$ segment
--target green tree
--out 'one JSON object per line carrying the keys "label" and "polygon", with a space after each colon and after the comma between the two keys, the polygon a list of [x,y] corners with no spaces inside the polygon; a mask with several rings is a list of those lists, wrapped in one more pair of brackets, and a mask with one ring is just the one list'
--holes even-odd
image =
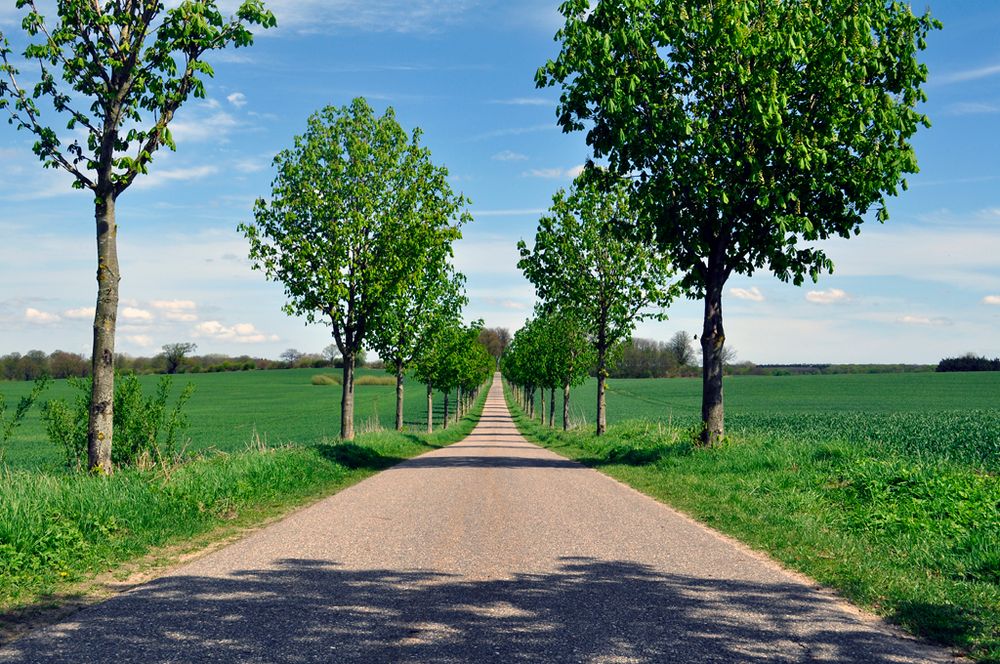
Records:
{"label": "green tree", "polygon": [[175,374],[180,367],[187,355],[196,351],[197,347],[196,343],[185,342],[162,345],[163,355],[166,361],[166,374]]}
{"label": "green tree", "polygon": [[596,158],[607,158],[612,171],[633,178],[635,198],[644,218],[654,223],[657,243],[669,253],[689,296],[704,299],[702,441],[711,445],[723,435],[722,356],[725,340],[722,316],[722,290],[731,274],[750,274],[766,266],[780,279],[798,284],[833,268],[832,262],[814,241],[855,235],[871,209],[880,222],[887,220],[886,197],[906,188],[904,174],[918,171],[910,137],[929,120],[914,109],[925,97],[921,87],[928,71],[916,58],[930,31],[941,26],[927,14],[914,16],[908,3],[846,0],[714,0],[569,0],[560,7],[566,22],[555,37],[563,42],[560,54],[537,71],[538,86],[562,86],[557,120],[565,131],[585,129]]}
{"label": "green tree", "polygon": [[[248,26],[274,27],[276,21],[260,0],[245,0],[228,21],[220,12],[214,0],[187,0],[168,10],[161,1],[56,0],[57,19],[51,24],[42,16],[34,0],[17,0],[16,7],[28,9],[22,24],[30,39],[22,57],[39,67],[38,81],[30,90],[21,86],[7,38],[0,32],[0,107],[8,109],[11,123],[36,135],[34,151],[46,167],[64,169],[74,177],[73,187],[90,190],[94,198],[98,255],[98,291],[93,334],[91,410],[88,419],[88,464],[90,469],[110,473],[112,465],[115,336],[120,276],[117,248],[116,201],[138,176],[147,172],[155,152],[162,146],[175,147],[168,127],[178,109],[190,96],[205,97],[203,78],[214,73],[204,58],[207,53],[230,45],[249,46],[253,38]],[[40,99],[47,99],[56,112],[68,118],[67,129],[79,131],[63,139],[43,118]]]}
{"label": "green tree", "polygon": [[551,213],[540,219],[533,248],[529,249],[522,240],[518,244],[521,259],[518,264],[527,278],[535,287],[542,312],[563,311],[584,325],[595,351],[598,388],[596,434],[602,435],[606,428],[605,382],[608,374],[609,353],[616,346],[629,338],[637,322],[646,318],[663,319],[664,313],[650,309],[666,307],[672,299],[674,288],[668,283],[672,273],[666,256],[656,249],[652,239],[634,239],[614,231],[615,227],[637,225],[625,185],[620,180],[608,187],[600,173],[589,169],[576,180],[570,193],[560,191],[555,195]]}
{"label": "green tree", "polygon": [[356,360],[377,321],[387,318],[389,309],[403,291],[415,287],[421,275],[419,267],[430,249],[439,247],[443,237],[460,238],[458,227],[467,217],[460,212],[467,201],[451,192],[446,170],[431,163],[429,151],[420,145],[421,132],[415,129],[411,137],[400,127],[391,108],[379,118],[363,98],[341,108],[327,107],[310,117],[305,135],[296,138],[293,148],[280,152],[274,162],[278,172],[272,184],[272,200],[257,200],[253,223],[240,225],[250,244],[250,259],[271,279],[282,282],[288,299],[285,312],[328,324],[343,358],[341,438],[353,440],[354,374]]}
{"label": "green tree", "polygon": [[[563,394],[562,422],[563,430],[569,430],[570,406],[570,389],[584,382],[596,361],[595,350],[584,324],[572,311],[556,309],[542,317],[547,341],[545,350],[547,371],[551,374],[551,382],[557,387],[561,387]],[[552,414],[554,399],[550,404],[550,426],[554,426]]]}
{"label": "green tree", "polygon": [[452,272],[446,258],[451,255],[449,238],[442,234],[442,243],[424,263],[414,286],[399,292],[381,313],[372,331],[372,345],[386,364],[386,371],[396,376],[396,430],[401,431],[403,426],[404,374],[419,355],[421,348],[433,341],[438,329],[458,319],[467,300],[464,295],[464,276]]}

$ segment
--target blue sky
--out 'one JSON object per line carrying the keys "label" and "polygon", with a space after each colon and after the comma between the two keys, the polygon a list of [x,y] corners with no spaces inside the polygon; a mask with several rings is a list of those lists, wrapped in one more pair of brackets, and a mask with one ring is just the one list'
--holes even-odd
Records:
{"label": "blue sky", "polygon": [[[332,341],[327,328],[284,315],[282,289],[248,268],[246,244],[235,227],[250,217],[253,200],[270,192],[270,158],[303,131],[307,116],[324,105],[343,105],[363,95],[379,110],[391,105],[405,128],[421,127],[436,162],[449,167],[454,187],[471,198],[474,220],[456,249],[456,266],[468,277],[468,318],[517,329],[530,313],[535,293],[516,268],[516,241],[532,239],[537,219],[588,156],[582,134],[563,135],[555,125],[556,90],[535,90],[534,71],[556,52],[557,2],[517,0],[271,0],[280,28],[259,37],[255,46],[216,55],[207,100],[193,100],[175,118],[176,153],[161,153],[149,173],[118,200],[122,277],[118,349],[131,354],[154,354],[163,343],[194,340],[201,351],[275,356],[288,347],[315,353]],[[924,58],[931,71],[925,110],[934,125],[915,139],[921,174],[910,178],[911,190],[890,203],[891,220],[883,227],[872,221],[857,238],[828,243],[836,274],[797,289],[766,275],[732,278],[725,299],[727,338],[742,360],[762,362],[927,362],[969,351],[1000,357],[1000,40],[1000,4],[994,0],[939,0],[929,5],[946,29],[933,34]],[[42,169],[30,151],[31,137],[3,124],[0,133],[0,354],[33,349],[90,352],[90,317],[96,292],[92,205],[86,193],[69,191],[65,175]],[[701,331],[701,304],[682,300],[670,308],[668,321],[639,324],[637,336],[665,339],[677,330]],[[0,8],[0,27],[16,35],[14,0]]]}

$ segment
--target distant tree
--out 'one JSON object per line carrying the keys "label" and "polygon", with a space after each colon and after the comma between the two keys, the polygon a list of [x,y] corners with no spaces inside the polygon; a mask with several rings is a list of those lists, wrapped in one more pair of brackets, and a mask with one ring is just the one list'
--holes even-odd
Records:
{"label": "distant tree", "polygon": [[936,367],[937,372],[989,371],[1000,371],[1000,358],[995,358],[991,360],[986,357],[979,356],[973,353],[968,353],[959,357],[942,359]]}
{"label": "distant tree", "polygon": [[606,191],[595,173],[589,170],[575,180],[571,193],[561,191],[556,194],[550,214],[540,218],[533,248],[529,249],[522,240],[518,244],[521,259],[518,265],[536,289],[542,312],[564,311],[583,325],[595,348],[597,368],[597,435],[604,434],[606,426],[605,382],[608,375],[609,352],[616,346],[629,338],[637,322],[647,318],[662,319],[665,315],[656,309],[666,307],[674,295],[669,280],[672,273],[667,258],[657,250],[649,238],[629,238],[613,231],[615,226],[635,225],[634,212],[629,203],[628,192],[622,182]]}
{"label": "distant tree", "polygon": [[510,332],[507,328],[497,327],[492,328],[484,328],[480,334],[479,342],[484,344],[489,352],[496,360],[499,367],[499,359],[511,340]]}
{"label": "distant tree", "polygon": [[341,358],[340,350],[335,343],[331,343],[324,348],[321,354],[324,359],[326,359],[330,366],[334,366],[337,359]]}
{"label": "distant tree", "polygon": [[[202,76],[213,76],[213,70],[203,58],[209,52],[233,44],[237,47],[249,46],[254,38],[247,26],[274,27],[275,19],[260,0],[243,1],[232,19],[226,20],[213,0],[187,0],[167,10],[162,2],[144,1],[55,0],[56,23],[47,23],[34,0],[17,0],[17,7],[29,9],[21,25],[34,41],[23,50],[23,59],[39,66],[33,89],[22,88],[6,36],[0,31],[0,107],[9,110],[11,123],[36,135],[34,151],[46,167],[65,169],[74,178],[73,187],[92,191],[96,217],[98,294],[93,331],[91,410],[88,425],[88,468],[111,473],[112,463],[115,337],[120,275],[117,251],[116,201],[138,176],[147,172],[155,152],[162,146],[175,147],[168,127],[178,109],[190,96],[205,97]],[[38,101],[46,98],[57,112],[67,117],[65,138],[45,122]]]}
{"label": "distant tree", "polygon": [[282,352],[280,356],[279,356],[281,360],[293,366],[302,358],[304,354],[295,348],[289,348]]}
{"label": "distant tree", "polygon": [[695,364],[696,354],[694,348],[692,336],[686,332],[682,331],[677,331],[670,339],[667,343],[667,349],[672,356],[678,367],[689,366]]}
{"label": "distant tree", "polygon": [[50,354],[48,359],[49,371],[52,378],[59,379],[63,379],[71,377],[84,377],[88,374],[89,364],[85,357],[79,354],[57,350]]}
{"label": "distant tree", "polygon": [[197,347],[196,343],[186,342],[162,345],[162,349],[166,364],[165,374],[176,374],[183,363],[185,358],[196,351]]}
{"label": "distant tree", "polygon": [[255,222],[239,226],[250,242],[250,258],[269,278],[282,282],[289,299],[285,311],[329,324],[343,359],[341,438],[353,440],[354,374],[356,361],[374,324],[401,292],[414,286],[420,275],[412,270],[430,246],[438,246],[439,237],[457,225],[466,199],[451,192],[446,169],[432,164],[429,151],[420,144],[420,130],[408,136],[399,125],[391,108],[379,118],[363,98],[343,108],[326,107],[309,118],[306,134],[296,138],[294,147],[283,151],[274,159],[277,171],[270,200],[258,199],[254,210]]}
{"label": "distant tree", "polygon": [[655,228],[655,240],[670,256],[689,295],[704,300],[702,441],[711,446],[724,434],[722,375],[725,338],[722,317],[722,293],[729,276],[769,268],[778,278],[798,284],[834,267],[817,240],[857,234],[872,208],[880,222],[887,220],[886,197],[906,188],[904,174],[918,171],[910,137],[929,120],[916,111],[928,70],[915,59],[930,31],[941,26],[926,13],[915,17],[909,3],[892,1],[720,0],[568,0],[559,7],[566,21],[557,34],[562,51],[537,72],[538,86],[562,86],[557,120],[565,131],[584,130],[596,158],[606,158],[612,172],[632,179],[635,205]]}

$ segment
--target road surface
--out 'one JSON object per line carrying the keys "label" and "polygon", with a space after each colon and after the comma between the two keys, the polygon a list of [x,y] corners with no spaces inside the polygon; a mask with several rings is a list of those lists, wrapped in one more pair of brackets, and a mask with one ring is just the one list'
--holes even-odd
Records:
{"label": "road surface", "polygon": [[541,662],[954,662],[947,652],[905,638],[776,565],[609,478],[526,442],[513,427],[498,380],[491,390],[482,419],[472,435],[459,444],[412,459],[299,512],[240,541],[104,603],[80,611],[67,622],[33,632],[0,650],[0,662]]}

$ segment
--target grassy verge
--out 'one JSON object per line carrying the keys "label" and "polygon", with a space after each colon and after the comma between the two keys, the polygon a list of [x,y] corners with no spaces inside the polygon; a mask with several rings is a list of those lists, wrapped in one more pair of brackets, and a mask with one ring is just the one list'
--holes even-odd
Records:
{"label": "grassy verge", "polygon": [[145,556],[163,558],[156,553],[178,543],[196,540],[201,546],[282,514],[355,483],[406,458],[462,440],[478,422],[486,392],[465,419],[433,434],[384,432],[359,435],[354,442],[268,448],[261,446],[234,453],[218,453],[199,457],[168,470],[121,470],[109,478],[67,473],[52,473],[0,468],[0,633],[40,606],[48,606],[86,580]]}
{"label": "grassy verge", "polygon": [[612,425],[601,439],[586,430],[554,431],[526,417],[507,395],[517,426],[526,437],[565,456],[585,463],[757,548],[922,637],[964,650],[982,662],[1000,662],[1000,478],[977,467],[944,458],[914,457],[895,444],[832,437],[827,440],[804,439],[786,431],[737,436],[715,449],[696,448],[691,433],[640,420]]}

